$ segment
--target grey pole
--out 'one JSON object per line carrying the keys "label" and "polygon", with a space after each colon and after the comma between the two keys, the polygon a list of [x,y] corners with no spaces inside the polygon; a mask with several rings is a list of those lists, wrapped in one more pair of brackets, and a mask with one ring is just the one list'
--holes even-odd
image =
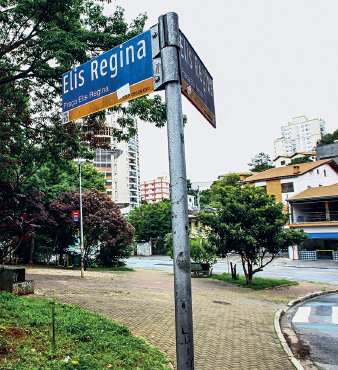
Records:
{"label": "grey pole", "polygon": [[174,254],[175,308],[176,345],[177,365],[178,370],[189,370],[194,369],[194,351],[191,282],[190,250],[189,237],[187,187],[183,122],[179,61],[179,38],[178,17],[176,13],[168,13],[159,19],[160,23],[159,29],[163,30],[160,34],[162,68],[164,80],[169,81],[165,85],[169,158],[171,190],[173,244]]}
{"label": "grey pole", "polygon": [[80,203],[80,236],[81,256],[81,278],[84,278],[84,268],[83,257],[84,252],[83,243],[83,221],[82,202],[82,191],[81,172],[81,161],[79,157],[79,183]]}

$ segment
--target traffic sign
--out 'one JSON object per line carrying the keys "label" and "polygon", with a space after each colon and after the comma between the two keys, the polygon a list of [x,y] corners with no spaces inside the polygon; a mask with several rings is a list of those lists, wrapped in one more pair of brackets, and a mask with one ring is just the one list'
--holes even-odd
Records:
{"label": "traffic sign", "polygon": [[154,91],[151,41],[150,30],[141,34],[81,65],[69,71],[62,76],[62,121],[65,123],[102,110],[149,93]]}
{"label": "traffic sign", "polygon": [[72,218],[73,222],[78,222],[80,219],[80,211],[76,210],[73,210],[72,213]]}
{"label": "traffic sign", "polygon": [[182,93],[202,114],[214,127],[216,127],[215,110],[214,100],[213,79],[201,60],[181,30],[179,31],[180,37],[180,57],[182,80]]}

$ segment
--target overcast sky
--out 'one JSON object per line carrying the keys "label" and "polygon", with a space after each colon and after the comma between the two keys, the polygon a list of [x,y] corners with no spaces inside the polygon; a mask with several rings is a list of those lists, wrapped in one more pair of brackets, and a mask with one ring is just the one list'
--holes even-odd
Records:
{"label": "overcast sky", "polygon": [[[159,16],[170,11],[178,13],[180,27],[213,77],[214,85],[217,129],[211,126],[183,95],[183,113],[188,116],[188,123],[185,129],[187,176],[194,182],[213,181],[221,174],[248,170],[247,164],[255,154],[263,151],[274,158],[274,140],[281,136],[280,127],[292,121],[293,117],[304,115],[309,119],[322,118],[326,124],[326,131],[331,133],[338,128],[337,92],[338,86],[338,0],[136,0],[118,0],[104,7],[112,12],[117,4],[125,9],[126,20],[130,22],[140,13],[146,12],[149,18],[145,31],[157,22]],[[151,180],[159,173],[168,172],[167,129],[155,129],[151,124],[141,122],[139,126],[141,180]]]}

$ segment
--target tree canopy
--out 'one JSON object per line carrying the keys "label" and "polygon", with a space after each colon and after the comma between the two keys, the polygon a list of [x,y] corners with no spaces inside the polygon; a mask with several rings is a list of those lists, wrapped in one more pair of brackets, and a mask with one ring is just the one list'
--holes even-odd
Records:
{"label": "tree canopy", "polygon": [[220,189],[229,186],[240,186],[236,183],[241,179],[239,175],[235,173],[231,173],[220,177],[222,178],[218,180],[213,182],[213,183],[210,188],[210,199],[213,201],[217,201],[220,196]]}
{"label": "tree canopy", "polygon": [[144,204],[140,207],[136,208],[129,213],[128,220],[135,228],[135,236],[137,241],[147,241],[151,238],[155,238],[160,237],[164,238],[166,234],[171,233],[172,226],[171,207],[171,202],[165,199],[159,202],[151,204]]}
{"label": "tree canopy", "polygon": [[220,203],[216,204],[216,212],[212,213],[201,213],[200,219],[204,226],[209,238],[210,243],[216,247],[218,256],[225,257],[227,253],[234,251],[240,255],[242,262],[244,272],[248,284],[252,284],[252,276],[272,261],[280,250],[294,244],[299,244],[306,239],[302,230],[298,231],[291,229],[284,229],[288,219],[288,215],[283,213],[283,204],[275,202],[275,197],[264,193],[263,189],[247,185],[245,188],[237,187],[228,187],[220,189]]}
{"label": "tree canopy", "polygon": [[317,142],[317,146],[319,146],[331,144],[338,140],[338,129],[334,131],[333,134],[329,133],[325,135],[319,140]]}
{"label": "tree canopy", "polygon": [[[119,260],[129,256],[132,248],[130,247],[134,234],[134,230],[133,226],[129,224],[122,214],[118,206],[106,194],[94,189],[83,191],[82,197],[83,219],[84,243],[84,250],[86,255],[95,250],[100,249],[99,258],[103,259],[107,266],[114,264]],[[55,245],[61,251],[64,247],[64,239],[70,241],[78,236],[79,223],[72,221],[72,211],[80,209],[79,202],[79,190],[64,192],[51,202],[49,207],[52,221],[55,227],[53,228]]]}
{"label": "tree canopy", "polygon": [[251,172],[262,172],[267,170],[271,168],[274,168],[272,160],[271,160],[269,155],[268,155],[263,152],[258,153],[260,154],[255,155],[255,157],[251,159],[251,163],[248,163]]}
{"label": "tree canopy", "polygon": [[286,165],[290,166],[303,163],[313,162],[313,161],[310,157],[310,155],[304,155],[304,156],[293,159],[292,159],[290,163]]}

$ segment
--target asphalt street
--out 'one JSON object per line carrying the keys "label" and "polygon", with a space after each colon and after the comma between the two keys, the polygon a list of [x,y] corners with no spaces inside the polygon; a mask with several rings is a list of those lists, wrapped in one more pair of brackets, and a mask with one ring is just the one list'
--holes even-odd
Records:
{"label": "asphalt street", "polygon": [[[310,265],[313,267],[306,267],[286,266],[281,264],[278,258],[262,270],[254,275],[260,277],[285,279],[297,281],[308,281],[320,283],[328,283],[338,285],[338,261],[329,261],[332,262],[337,262],[337,268],[323,268],[323,263],[318,262],[318,267],[314,267],[316,261]],[[148,269],[168,271],[173,271],[173,261],[167,256],[160,256],[138,257],[135,256],[127,260],[127,266],[133,268]],[[224,259],[213,265],[213,273],[221,274],[224,272],[229,272],[228,260]],[[243,274],[240,259],[231,259],[236,265],[237,273]]]}
{"label": "asphalt street", "polygon": [[309,346],[311,359],[320,369],[331,370],[338,370],[338,356],[336,351],[338,343],[338,295],[336,295],[323,296],[312,299],[298,306],[294,313],[292,320],[292,327],[296,332],[302,342]]}

